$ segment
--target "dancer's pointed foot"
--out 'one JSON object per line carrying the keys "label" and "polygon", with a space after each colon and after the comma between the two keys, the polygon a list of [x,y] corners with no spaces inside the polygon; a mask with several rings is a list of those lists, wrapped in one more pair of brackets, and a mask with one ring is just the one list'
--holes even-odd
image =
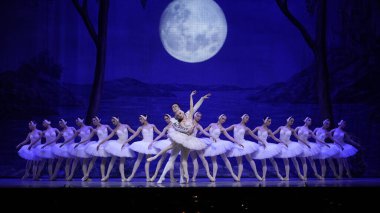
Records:
{"label": "dancer's pointed foot", "polygon": [[121,182],[127,182],[127,180],[124,176],[124,178],[121,178]]}
{"label": "dancer's pointed foot", "polygon": [[212,174],[207,174],[207,176],[211,182],[215,182],[215,178],[212,176],[210,175]]}
{"label": "dancer's pointed foot", "polygon": [[171,178],[170,181],[172,183],[176,183],[177,181],[175,178]]}
{"label": "dancer's pointed foot", "polygon": [[196,182],[196,178],[193,177],[191,180],[191,182]]}
{"label": "dancer's pointed foot", "polygon": [[131,181],[133,177],[131,177],[131,176],[127,178],[127,182],[130,182]]}
{"label": "dancer's pointed foot", "polygon": [[321,177],[323,176],[318,175],[320,174],[315,173],[315,176],[320,180],[324,179]]}
{"label": "dancer's pointed foot", "polygon": [[161,184],[165,179],[166,178],[160,178],[157,182],[157,184]]}
{"label": "dancer's pointed foot", "polygon": [[102,178],[101,181],[102,182],[107,182],[109,178],[110,177],[106,176]]}
{"label": "dancer's pointed foot", "polygon": [[285,181],[289,181],[289,177],[287,176],[282,179]]}
{"label": "dancer's pointed foot", "polygon": [[90,177],[86,175],[82,177],[81,180],[83,181],[87,181],[89,178]]}
{"label": "dancer's pointed foot", "polygon": [[285,179],[280,175],[282,174],[277,173],[277,177],[282,181]]}

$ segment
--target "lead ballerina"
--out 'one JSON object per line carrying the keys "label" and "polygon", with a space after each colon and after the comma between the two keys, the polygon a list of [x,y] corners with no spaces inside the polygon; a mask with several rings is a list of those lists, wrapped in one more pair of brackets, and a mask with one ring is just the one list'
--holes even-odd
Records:
{"label": "lead ballerina", "polygon": [[[197,93],[194,90],[190,95],[190,108],[189,112],[185,114],[182,110],[180,110],[178,104],[176,110],[174,109],[176,119],[172,125],[172,126],[175,131],[169,131],[168,136],[173,142],[170,146],[165,149],[160,151],[157,155],[149,160],[153,160],[161,154],[172,148],[172,151],[169,159],[165,166],[164,170],[159,179],[157,183],[161,183],[164,179],[167,172],[174,167],[174,162],[180,151],[181,153],[181,166],[183,173],[180,183],[189,183],[189,177],[187,169],[187,160],[190,150],[201,150],[206,148],[206,144],[198,139],[192,134],[196,126],[193,120],[193,115],[195,111],[199,108],[205,99],[209,98],[210,94],[204,96],[193,106],[193,95]],[[172,107],[174,108],[174,103]]]}

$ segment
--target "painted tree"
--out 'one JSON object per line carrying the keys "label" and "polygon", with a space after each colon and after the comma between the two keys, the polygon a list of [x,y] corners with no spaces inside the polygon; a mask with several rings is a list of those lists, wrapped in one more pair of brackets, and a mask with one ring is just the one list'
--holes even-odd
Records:
{"label": "painted tree", "polygon": [[[98,30],[97,33],[92,22],[88,14],[88,0],[83,0],[81,4],[78,0],[71,0],[77,10],[79,14],[82,18],[87,29],[96,47],[96,63],[94,77],[91,92],[89,99],[89,103],[85,119],[86,123],[91,123],[91,118],[97,114],[99,109],[103,87],[104,81],[104,77],[106,61],[107,34],[108,19],[108,15],[110,2],[109,0],[98,0],[99,5],[98,12]],[[143,8],[145,8],[147,0],[140,0]]]}
{"label": "painted tree", "polygon": [[288,4],[287,0],[276,0],[276,2],[282,12],[297,29],[299,30],[307,44],[312,51],[314,55],[317,74],[317,81],[318,101],[321,114],[323,119],[328,118],[333,122],[330,123],[334,124],[333,120],[332,105],[330,94],[330,89],[329,80],[330,82],[327,60],[327,54],[326,31],[326,21],[327,11],[326,4],[327,4],[326,0],[312,0],[308,2],[309,9],[316,10],[316,32],[314,40],[309,33],[300,21],[292,14],[288,8]]}

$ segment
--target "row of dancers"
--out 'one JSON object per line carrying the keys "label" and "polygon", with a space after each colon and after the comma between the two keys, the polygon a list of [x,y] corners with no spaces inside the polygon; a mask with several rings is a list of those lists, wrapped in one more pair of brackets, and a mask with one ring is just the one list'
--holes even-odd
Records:
{"label": "row of dancers", "polygon": [[[157,177],[161,167],[169,154],[171,154],[157,183],[164,182],[166,173],[170,171],[170,180],[175,183],[174,172],[174,163],[178,155],[181,155],[180,166],[180,183],[188,183],[190,179],[187,169],[187,162],[189,154],[194,170],[191,181],[196,181],[199,167],[197,157],[201,160],[210,181],[215,182],[218,170],[217,157],[221,157],[232,177],[236,181],[240,181],[243,170],[243,157],[247,160],[253,171],[256,178],[261,181],[266,179],[267,168],[266,159],[269,159],[275,170],[277,177],[281,180],[289,180],[290,167],[289,158],[293,163],[300,180],[307,180],[308,160],[316,177],[323,180],[326,175],[326,158],[335,178],[342,178],[344,170],[349,178],[351,175],[347,159],[358,151],[352,144],[358,147],[361,146],[345,132],[346,121],[342,120],[338,123],[338,127],[329,131],[330,123],[328,119],[324,120],[322,126],[317,128],[313,131],[309,129],[312,119],[308,117],[304,119],[304,125],[293,129],[294,118],[290,117],[286,119],[285,125],[278,127],[273,133],[269,128],[272,118],[266,117],[261,125],[252,129],[246,126],[250,118],[248,114],[241,115],[241,122],[230,126],[226,128],[223,126],[227,119],[226,114],[221,114],[215,123],[211,123],[205,130],[199,123],[203,115],[198,110],[205,99],[210,98],[210,93],[204,96],[193,106],[193,100],[194,90],[190,95],[190,110],[185,113],[176,102],[172,107],[174,118],[167,114],[163,115],[167,125],[161,132],[155,125],[148,122],[148,115],[139,115],[140,126],[134,131],[129,125],[121,123],[118,117],[112,117],[113,130],[109,125],[101,124],[101,119],[95,116],[92,120],[93,127],[85,125],[83,119],[77,117],[76,122],[78,129],[67,125],[67,121],[62,118],[59,122],[61,131],[51,126],[51,121],[43,120],[44,131],[37,129],[37,124],[33,121],[29,122],[30,132],[25,140],[17,146],[18,154],[27,161],[24,178],[28,178],[32,169],[33,180],[38,180],[47,161],[50,180],[56,179],[62,163],[65,159],[65,180],[72,180],[78,163],[81,162],[83,175],[82,181],[88,181],[92,170],[97,158],[101,158],[100,168],[101,174],[101,181],[107,181],[118,157],[119,159],[119,170],[121,177],[121,181],[131,181],[135,175],[145,155],[145,169],[146,181],[154,181]],[[129,178],[125,177],[124,166],[126,158],[134,158],[138,155]],[[283,159],[285,167],[285,178],[280,174],[276,159]],[[154,173],[150,177],[150,162],[160,157]],[[233,171],[229,158],[235,158],[238,166],[237,174]],[[261,160],[262,168],[262,176],[257,172],[255,160]],[[211,156],[212,166],[212,175],[206,158]],[[321,168],[319,174],[315,160],[319,160]],[[256,142],[245,139],[245,135],[251,136]],[[277,143],[267,142],[268,137],[272,138]],[[297,158],[301,160],[303,173],[301,171]],[[137,136],[142,139],[130,144]],[[107,158],[111,159],[106,172]],[[326,143],[327,137],[334,143]],[[338,173],[336,169],[334,159],[338,164]],[[229,135],[228,131],[233,131],[233,137]],[[77,137],[81,138],[79,142],[74,142]],[[222,133],[227,139],[220,139]],[[95,134],[99,140],[92,140]],[[291,141],[292,135],[298,141]],[[45,143],[41,143],[41,138],[45,138]],[[57,143],[62,137],[64,142]],[[116,135],[117,140],[110,140]],[[310,141],[309,138],[313,138],[315,142]],[[207,137],[200,137],[203,133]],[[154,139],[154,131],[157,135]],[[279,134],[279,139],[275,136]]]}

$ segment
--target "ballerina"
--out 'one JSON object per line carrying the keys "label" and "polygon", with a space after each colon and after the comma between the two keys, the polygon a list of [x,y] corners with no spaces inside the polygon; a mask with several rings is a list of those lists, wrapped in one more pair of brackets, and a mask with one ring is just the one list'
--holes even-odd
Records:
{"label": "ballerina", "polygon": [[302,180],[304,180],[304,178],[301,173],[300,170],[298,162],[296,158],[299,155],[303,152],[303,148],[302,147],[299,143],[291,141],[290,138],[292,134],[296,139],[301,140],[298,136],[295,131],[291,126],[292,126],[294,122],[294,118],[290,116],[290,117],[286,119],[286,124],[285,126],[281,126],[276,130],[273,132],[273,136],[280,132],[280,140],[286,143],[288,145],[286,146],[280,143],[279,146],[281,147],[281,151],[279,154],[274,157],[278,158],[282,158],[285,166],[286,177],[285,175],[284,180],[289,180],[290,167],[289,164],[289,159],[290,157],[292,161],[295,168],[297,172],[298,177]]}
{"label": "ballerina", "polygon": [[[193,165],[193,175],[191,179],[192,182],[195,182],[198,173],[199,167],[197,159],[197,155],[201,159],[202,163],[205,168],[206,174],[210,181],[214,183],[215,179],[210,173],[210,171],[209,166],[204,154],[205,150],[206,149],[201,149],[203,150],[190,150],[190,155]],[[199,138],[201,141],[205,143],[207,147],[206,148],[211,144],[216,141],[216,138],[211,135],[205,131],[201,125],[199,123],[203,115],[199,112],[195,112],[194,115],[194,123],[195,127],[193,133],[191,134],[195,137],[196,137],[199,130],[199,134],[203,134],[209,138]]]}
{"label": "ballerina", "polygon": [[311,165],[314,172],[314,174],[318,179],[322,179],[322,178],[317,172],[315,163],[312,157],[319,154],[320,153],[320,149],[319,145],[313,142],[309,142],[308,139],[309,137],[313,137],[316,141],[320,141],[319,140],[309,128],[311,124],[311,118],[307,117],[304,120],[304,125],[295,128],[295,132],[298,134],[299,138],[298,142],[300,143],[303,148],[303,152],[298,156],[301,160],[301,162],[303,166],[303,174],[304,180],[307,180],[307,165],[306,158],[308,159]]}
{"label": "ballerina", "polygon": [[[148,121],[148,116],[146,115],[140,115],[139,117],[139,121],[141,125],[136,131],[129,139],[124,142],[121,148],[122,149],[132,140],[141,133],[142,133],[143,137],[143,140],[132,143],[129,147],[129,149],[130,149],[138,153],[139,153],[136,161],[135,161],[133,169],[131,174],[127,179],[126,181],[131,181],[135,174],[145,154],[147,159],[148,158],[153,154],[157,154],[159,150],[153,147],[149,148],[149,144],[153,141],[153,131],[157,133],[157,134],[161,134],[161,133],[154,124],[150,124]],[[145,167],[146,181],[148,182],[150,181],[149,170],[150,165],[150,161],[146,161],[145,163]]]}
{"label": "ballerina", "polygon": [[46,129],[42,134],[45,139],[45,143],[39,145],[34,149],[35,153],[38,157],[42,159],[39,165],[37,173],[37,179],[39,178],[42,171],[46,162],[47,159],[48,161],[48,173],[50,178],[54,177],[53,176],[53,166],[54,160],[56,157],[53,153],[52,149],[56,142],[57,136],[60,133],[58,129],[51,127],[51,122],[45,119],[43,122],[43,125]]}
{"label": "ballerina", "polygon": [[270,131],[269,127],[271,123],[271,119],[270,117],[266,117],[263,121],[262,125],[257,127],[252,131],[253,133],[257,132],[259,138],[261,139],[259,145],[260,145],[258,150],[251,155],[253,159],[261,159],[262,167],[262,179],[265,180],[267,171],[266,159],[270,158],[269,159],[273,166],[275,170],[277,176],[280,180],[284,180],[284,179],[279,172],[278,166],[276,162],[273,157],[280,153],[281,151],[281,147],[276,144],[271,143],[267,142],[267,137],[269,136],[274,140],[279,143],[281,143],[286,147],[288,148],[288,145],[284,142],[275,137],[271,130]]}
{"label": "ballerina", "polygon": [[[172,141],[168,138],[169,139],[159,140],[169,131],[175,131],[172,126],[171,119],[172,117],[168,114],[164,114],[164,119],[167,124],[167,125],[155,139],[149,144],[148,148],[149,148],[153,147],[159,150],[162,150],[172,145]],[[167,153],[171,154],[171,150],[168,150],[168,152],[163,153],[159,161],[158,161],[154,175],[151,177],[150,181],[153,182],[156,178],[164,160],[166,159],[167,155]],[[171,182],[176,182],[176,180],[174,177],[174,169],[170,169],[170,178]],[[152,156],[150,159],[153,160]]]}
{"label": "ballerina", "polygon": [[[16,146],[16,149],[19,149],[18,153],[20,157],[24,158],[28,162],[26,164],[25,173],[22,179],[25,179],[29,177],[29,173],[32,166],[32,172],[34,181],[35,180],[37,180],[37,173],[38,165],[40,158],[34,153],[34,149],[39,145],[41,144],[42,132],[42,131],[37,129],[37,125],[34,121],[30,121],[28,125],[29,125],[29,129],[31,130],[28,134],[25,140]],[[29,142],[28,146],[26,144]]]}
{"label": "ballerina", "polygon": [[[226,155],[226,153],[232,149],[235,143],[239,145],[240,143],[230,136],[223,126],[223,125],[227,119],[227,117],[225,114],[221,114],[218,118],[218,119],[217,123],[211,123],[205,130],[205,131],[209,131],[211,136],[216,139],[215,142],[212,142],[211,145],[206,148],[204,152],[204,156],[209,157],[211,157],[213,168],[213,176],[214,180],[216,179],[216,175],[218,170],[217,157],[218,156],[220,156],[224,162],[231,175],[236,182],[240,179],[234,174],[231,164]],[[219,137],[222,133],[227,139],[231,140],[229,141],[220,139]]]}
{"label": "ballerina", "polygon": [[[325,141],[326,137],[334,141],[328,129],[330,127],[330,123],[329,119],[325,119],[323,122],[323,126],[321,127],[316,128],[313,132],[319,140],[317,143],[320,147],[320,153],[317,155],[313,156],[314,159],[319,159],[321,167],[321,176],[323,180],[325,177],[326,172],[326,168],[325,159],[330,159],[338,153],[339,153],[340,150],[337,144],[327,144]],[[331,168],[335,177],[338,178],[338,174],[336,172],[335,166],[332,161],[329,161],[330,165]]]}
{"label": "ballerina", "polygon": [[[87,143],[82,143],[82,141],[89,137],[90,134],[93,129],[91,126],[86,126],[81,118],[78,117],[76,120],[76,124],[79,128],[80,129],[76,130],[73,136],[63,143],[64,144],[73,140],[73,144],[72,142],[68,147],[69,152],[74,158],[72,165],[70,174],[67,180],[70,181],[73,179],[74,173],[77,166],[78,161],[82,158],[82,169],[83,175],[84,177],[87,173],[87,169],[88,159],[92,157],[84,151],[87,145]],[[78,135],[81,139],[79,143],[75,143],[75,139]]]}
{"label": "ballerina", "polygon": [[338,123],[338,127],[332,130],[331,131],[334,141],[334,143],[340,147],[340,149],[338,153],[333,157],[338,160],[339,170],[339,178],[342,178],[344,168],[346,171],[346,173],[349,178],[352,178],[350,171],[349,166],[347,159],[347,158],[352,156],[356,154],[358,151],[355,147],[345,142],[349,142],[354,145],[360,148],[360,144],[359,144],[353,140],[351,138],[348,133],[344,130],[346,126],[346,121],[342,120]]}
{"label": "ballerina", "polygon": [[65,179],[68,180],[70,175],[70,167],[74,156],[71,155],[69,151],[69,146],[74,143],[74,139],[73,137],[76,131],[75,127],[71,127],[67,126],[67,122],[63,119],[59,120],[59,124],[62,129],[62,130],[58,135],[56,139],[57,142],[63,135],[64,139],[64,143],[57,143],[53,146],[52,150],[55,156],[56,155],[58,159],[57,163],[56,161],[56,166],[53,175],[50,180],[55,180],[58,174],[61,164],[64,159],[66,159],[65,170]]}
{"label": "ballerina", "polygon": [[[98,147],[105,142],[108,141],[108,143],[106,147],[105,148],[106,152],[107,152],[112,155],[112,157],[108,167],[107,174],[100,180],[103,181],[108,181],[110,174],[112,170],[117,157],[121,158],[120,159],[119,170],[121,177],[121,181],[123,182],[127,181],[124,171],[125,158],[127,157],[132,159],[135,155],[131,149],[126,145],[121,150],[121,146],[123,146],[123,142],[125,142],[128,138],[128,131],[134,134],[135,132],[130,126],[126,124],[122,124],[119,119],[120,118],[114,117],[113,116],[111,120],[114,126],[116,127],[114,129],[108,137],[99,142]],[[118,136],[118,140],[110,140],[115,134]]]}
{"label": "ballerina", "polygon": [[163,153],[172,148],[173,149],[170,156],[160,177],[157,183],[162,183],[165,178],[167,172],[174,167],[174,162],[180,151],[181,153],[181,166],[182,170],[181,175],[181,179],[180,183],[188,183],[189,179],[187,168],[187,160],[190,150],[201,150],[205,148],[206,144],[201,141],[197,138],[192,135],[193,131],[195,127],[193,120],[194,109],[196,110],[200,107],[203,102],[203,100],[209,98],[210,94],[205,95],[199,100],[195,106],[193,104],[193,95],[196,94],[196,91],[192,91],[190,95],[190,108],[189,112],[185,114],[182,110],[180,110],[178,105],[173,104],[172,108],[175,112],[175,116],[176,120],[172,125],[175,131],[169,131],[168,136],[174,143],[170,146],[165,149],[160,151],[155,157],[156,157]]}
{"label": "ballerina", "polygon": [[244,113],[241,117],[241,122],[237,124],[234,124],[224,130],[227,131],[233,130],[233,138],[239,143],[235,143],[232,149],[226,153],[227,157],[235,157],[238,165],[238,170],[237,181],[240,181],[243,170],[242,156],[244,156],[249,163],[253,171],[256,178],[261,181],[262,179],[258,174],[255,162],[252,159],[251,154],[258,150],[259,145],[257,143],[250,141],[244,139],[244,135],[247,133],[256,140],[260,141],[261,139],[256,136],[246,125],[249,120],[249,115]]}
{"label": "ballerina", "polygon": [[95,127],[88,138],[82,141],[82,143],[86,143],[88,141],[96,134],[98,138],[98,141],[90,141],[87,145],[85,149],[85,152],[91,156],[92,156],[92,158],[90,162],[87,170],[87,174],[82,178],[82,181],[87,181],[95,163],[97,157],[101,157],[102,158],[100,168],[101,174],[101,178],[105,178],[105,170],[107,158],[111,156],[108,152],[106,152],[104,147],[108,144],[101,144],[101,146],[98,146],[101,141],[105,139],[108,135],[108,132],[112,132],[113,130],[108,126],[110,125],[105,125],[101,124],[101,120],[96,116],[92,118],[92,122]]}

